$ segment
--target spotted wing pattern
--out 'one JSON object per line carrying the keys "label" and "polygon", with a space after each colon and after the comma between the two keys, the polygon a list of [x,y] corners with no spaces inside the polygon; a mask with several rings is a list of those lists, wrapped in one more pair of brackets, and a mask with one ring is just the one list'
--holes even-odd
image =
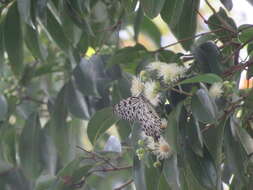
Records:
{"label": "spotted wing pattern", "polygon": [[153,108],[149,102],[144,96],[141,95],[137,97],[130,97],[126,99],[121,100],[118,104],[115,105],[113,109],[114,111],[120,118],[131,121],[135,121],[139,122],[142,129],[145,133],[148,136],[152,136],[156,142],[159,138],[162,130],[161,127],[161,119]]}

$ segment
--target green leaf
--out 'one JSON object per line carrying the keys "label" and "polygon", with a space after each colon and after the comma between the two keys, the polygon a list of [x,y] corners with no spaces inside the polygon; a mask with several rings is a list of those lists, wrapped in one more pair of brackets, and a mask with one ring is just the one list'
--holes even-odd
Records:
{"label": "green leaf", "polygon": [[[197,10],[199,6],[199,0],[192,1],[186,0],[172,0],[170,1],[166,1],[162,11],[161,14],[162,19],[168,24],[171,30],[178,40],[181,40],[186,38],[190,38],[194,36],[196,32],[197,20]],[[185,42],[180,43],[182,44],[182,45],[185,50],[190,50],[191,45],[192,45],[194,40],[189,39]]]}
{"label": "green leaf", "polygon": [[193,115],[194,115],[196,119],[202,122],[207,123],[212,123],[216,122],[217,110],[217,109],[211,98],[209,96],[207,91],[203,89],[199,89],[196,93],[192,98],[192,102],[191,103]]}
{"label": "green leaf", "polygon": [[76,6],[72,4],[77,4],[77,2],[68,0],[64,2],[64,6],[65,10],[71,19],[72,19],[73,23],[85,32],[92,36],[96,36],[95,35],[88,21],[89,20],[85,18],[87,17],[83,17],[80,15],[84,14],[78,9],[80,9],[79,7],[77,8],[78,5]]}
{"label": "green leaf", "polygon": [[[226,11],[222,8],[220,8],[219,12],[216,13],[210,16],[208,20],[208,25],[211,30],[214,31],[218,29],[221,29],[221,31],[216,31],[215,33],[223,43],[224,43],[231,40],[234,37],[236,37],[237,29],[236,25],[233,19],[227,16]],[[222,29],[221,27],[222,25]]]}
{"label": "green leaf", "polygon": [[16,130],[15,128],[10,126],[11,125],[5,125],[5,126],[1,128],[1,141],[0,145],[1,149],[2,159],[8,162],[14,164],[12,165],[16,165],[16,160],[17,146],[16,148],[17,138]]}
{"label": "green leaf", "polygon": [[208,189],[216,189],[217,182],[218,178],[217,177],[217,173],[215,165],[209,152],[205,149],[204,148],[204,153],[203,157],[201,157],[197,155],[188,147],[186,151],[187,152],[186,156],[192,172],[193,174],[196,178],[199,183],[200,184],[204,187]]}
{"label": "green leaf", "polygon": [[195,83],[199,83],[199,82],[212,84],[216,82],[222,82],[222,77],[221,79],[218,75],[210,73],[206,73],[208,74],[201,74],[188,79],[186,79],[180,82],[179,84],[184,84]]}
{"label": "green leaf", "polygon": [[66,105],[68,106],[68,110],[75,116],[83,119],[87,119],[91,116],[90,115],[88,111],[88,106],[84,96],[77,88],[75,82],[72,80],[70,80],[68,84],[67,82],[65,96]]}
{"label": "green leaf", "polygon": [[111,107],[109,107],[98,111],[93,115],[88,124],[87,131],[90,142],[94,145],[100,136],[109,128],[115,123],[118,121],[117,117],[114,115]]}
{"label": "green leaf", "polygon": [[6,100],[4,96],[2,95],[0,95],[0,121],[5,119],[6,116],[8,111],[8,105]]}
{"label": "green leaf", "polygon": [[228,166],[235,176],[236,177],[238,177],[241,182],[245,184],[247,180],[244,171],[246,170],[245,165],[246,167],[245,163],[247,160],[247,155],[242,146],[236,138],[237,137],[233,136],[231,126],[229,125],[227,126],[226,126],[224,134],[224,150],[226,159],[229,164]]}
{"label": "green leaf", "polygon": [[27,177],[34,179],[38,177],[40,174],[42,170],[42,165],[40,156],[41,152],[40,147],[40,132],[41,128],[38,115],[36,114],[32,114],[28,119],[23,130],[21,134],[19,147],[20,155],[21,167]]}
{"label": "green leaf", "polygon": [[133,165],[133,177],[136,189],[141,189],[146,190],[147,188],[145,177],[145,167],[143,162],[139,160],[137,156],[134,156]]}
{"label": "green leaf", "polygon": [[82,59],[79,65],[75,68],[73,72],[74,76],[77,86],[81,92],[85,95],[99,96],[97,87],[98,77],[100,74],[99,69],[99,65],[95,60],[97,59],[93,58],[95,59],[85,60],[87,59]]}
{"label": "green leaf", "polygon": [[145,13],[148,17],[153,18],[157,16],[160,12],[162,9],[165,2],[165,0],[142,0],[140,1],[141,5],[139,6],[143,7],[143,9]]}
{"label": "green leaf", "polygon": [[30,13],[31,5],[31,0],[17,0],[18,10],[21,17],[27,24],[31,25]]}
{"label": "green leaf", "polygon": [[[156,26],[152,20],[144,15],[142,9],[140,8],[137,13],[130,16],[129,19],[126,24],[133,25],[134,29],[134,37],[137,42],[142,36],[146,37],[153,44],[151,45],[156,47],[154,48],[159,48],[161,43],[161,33],[157,26]],[[145,41],[144,44],[145,46]]]}
{"label": "green leaf", "polygon": [[68,40],[63,31],[62,27],[57,20],[49,8],[47,8],[47,18],[46,22],[41,22],[42,25],[44,29],[48,35],[61,49],[67,53],[69,49],[71,46]]}
{"label": "green leaf", "polygon": [[237,29],[242,32],[240,32],[238,37],[241,42],[243,43],[247,43],[249,41],[253,41],[253,26],[248,24],[244,24],[246,25],[242,25]]}
{"label": "green leaf", "polygon": [[178,130],[180,126],[179,124],[181,111],[182,109],[182,103],[178,103],[180,104],[177,104],[176,108],[172,110],[168,117],[168,125],[169,125],[165,130],[166,139],[167,139],[169,144],[172,146],[173,150],[177,152],[180,147],[179,143],[178,142],[178,135],[179,131]]}
{"label": "green leaf", "polygon": [[4,37],[5,45],[9,60],[10,60],[10,64],[13,71],[15,75],[21,74],[24,68],[23,61],[24,56],[23,55],[23,41],[21,24],[20,19],[18,12],[17,6],[17,2],[14,2],[8,10],[4,25]]}
{"label": "green leaf", "polygon": [[38,30],[33,28],[33,27],[27,24],[25,26],[25,41],[28,48],[31,52],[34,57],[40,59],[42,61],[46,60],[45,59],[45,55],[44,57],[40,44],[38,34]]}
{"label": "green leaf", "polygon": [[217,166],[219,166],[222,160],[222,150],[224,135],[224,129],[229,123],[227,118],[223,119],[225,120],[220,121],[218,125],[214,125],[204,132],[203,133],[204,141],[209,151],[214,159]]}
{"label": "green leaf", "polygon": [[57,96],[56,101],[54,105],[51,117],[51,120],[49,120],[49,132],[52,137],[53,137],[54,143],[58,152],[59,156],[61,162],[64,163],[68,162],[74,158],[75,154],[74,147],[75,149],[75,142],[74,144],[75,139],[72,135],[71,132],[71,128],[66,121],[67,115],[67,106],[65,103],[65,98],[66,86],[64,86],[60,91]]}
{"label": "green leaf", "polygon": [[221,65],[221,55],[219,49],[214,43],[210,42],[205,42],[197,47],[193,50],[193,54],[197,62],[197,66],[201,69],[202,72],[207,73],[214,73],[220,75],[222,72]]}
{"label": "green leaf", "polygon": [[178,162],[176,154],[173,154],[171,157],[171,158],[165,160],[164,162],[163,169],[163,173],[168,184],[170,185],[171,189],[176,190],[180,190],[180,184],[179,175]]}
{"label": "green leaf", "polygon": [[119,64],[127,71],[133,73],[135,73],[135,71],[137,67],[141,61],[142,60],[149,55],[147,51],[142,45],[138,44],[133,47],[126,47],[119,50],[113,55],[109,58],[108,63],[109,66],[116,65],[114,64]]}

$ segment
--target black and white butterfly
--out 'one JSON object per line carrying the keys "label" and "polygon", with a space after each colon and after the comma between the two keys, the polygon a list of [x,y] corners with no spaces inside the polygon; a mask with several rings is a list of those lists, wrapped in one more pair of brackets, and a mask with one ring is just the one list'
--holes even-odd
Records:
{"label": "black and white butterfly", "polygon": [[149,136],[153,137],[156,142],[160,137],[162,130],[161,126],[162,124],[161,119],[156,112],[149,102],[143,95],[138,95],[140,96],[133,96],[126,99],[121,100],[118,104],[114,105],[113,110],[114,113],[124,120],[135,121],[139,122],[140,126],[147,136]]}

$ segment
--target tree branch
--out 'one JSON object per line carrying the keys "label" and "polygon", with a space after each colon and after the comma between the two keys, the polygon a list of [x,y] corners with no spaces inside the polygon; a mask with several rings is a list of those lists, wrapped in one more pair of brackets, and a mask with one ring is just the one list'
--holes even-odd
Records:
{"label": "tree branch", "polygon": [[120,186],[114,189],[115,190],[120,190],[132,183],[132,182],[135,180],[131,179],[129,180]]}

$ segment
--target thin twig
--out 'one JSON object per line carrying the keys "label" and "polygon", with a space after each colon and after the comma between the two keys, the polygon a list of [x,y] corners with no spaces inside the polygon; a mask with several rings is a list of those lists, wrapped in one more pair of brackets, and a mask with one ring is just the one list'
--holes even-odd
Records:
{"label": "thin twig", "polygon": [[94,152],[93,152],[86,150],[83,148],[79,146],[75,146],[78,148],[89,154],[90,154],[94,157],[96,157],[101,160],[103,161],[113,168],[117,168],[115,165],[110,162],[111,161],[107,159]]}
{"label": "thin twig", "polygon": [[220,28],[218,29],[217,29],[210,31],[198,34],[192,37],[188,37],[177,41],[173,43],[163,46],[153,52],[156,52],[164,50],[164,49],[178,44],[184,42],[194,39],[198,37],[212,33],[219,32],[217,31],[221,31],[224,30]]}
{"label": "thin twig", "polygon": [[190,93],[186,92],[182,90],[179,90],[173,87],[171,88],[170,89],[181,94],[183,94],[189,96],[194,96]]}
{"label": "thin twig", "polygon": [[135,180],[131,179],[129,180],[120,186],[114,189],[115,190],[120,190],[132,183],[132,182]]}
{"label": "thin twig", "polygon": [[224,72],[223,75],[225,77],[227,77],[238,71],[242,70],[251,65],[253,65],[253,61],[249,61],[243,64],[233,66]]}

